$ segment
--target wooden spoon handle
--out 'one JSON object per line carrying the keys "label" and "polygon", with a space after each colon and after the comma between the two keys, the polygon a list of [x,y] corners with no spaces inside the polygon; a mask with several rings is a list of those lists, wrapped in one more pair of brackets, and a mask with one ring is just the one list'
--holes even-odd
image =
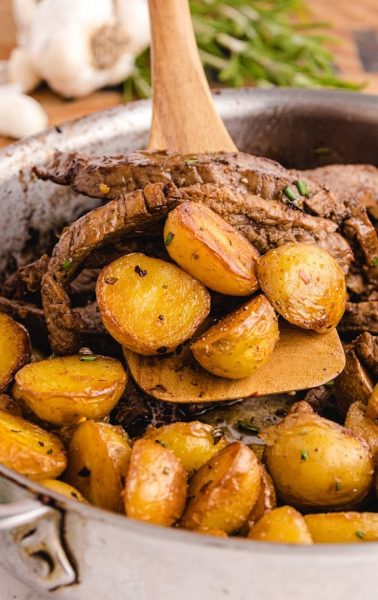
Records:
{"label": "wooden spoon handle", "polygon": [[168,149],[182,153],[222,151],[235,151],[236,147],[214,107],[211,95],[200,59],[193,30],[188,0],[149,0],[149,4],[152,39],[151,43],[153,92],[153,113],[149,144],[150,149]]}

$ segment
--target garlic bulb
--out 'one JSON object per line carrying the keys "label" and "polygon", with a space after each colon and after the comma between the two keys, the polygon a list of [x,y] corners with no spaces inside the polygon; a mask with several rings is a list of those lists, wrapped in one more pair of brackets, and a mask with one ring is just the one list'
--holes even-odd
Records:
{"label": "garlic bulb", "polygon": [[78,97],[86,95],[103,86],[116,84],[124,80],[132,70],[135,56],[149,44],[149,26],[147,0],[13,0],[14,12],[18,33],[19,47],[11,56],[8,70],[10,81],[20,84],[24,91],[29,91],[43,78],[53,90],[66,97]]}
{"label": "garlic bulb", "polygon": [[0,135],[16,138],[19,138],[35,134],[43,130],[47,127],[48,121],[47,115],[39,103],[31,97],[21,93],[15,86],[1,85],[0,88]]}

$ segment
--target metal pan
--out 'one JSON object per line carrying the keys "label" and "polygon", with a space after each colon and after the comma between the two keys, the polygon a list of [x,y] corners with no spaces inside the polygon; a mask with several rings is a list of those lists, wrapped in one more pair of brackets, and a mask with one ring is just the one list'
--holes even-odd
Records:
{"label": "metal pan", "polygon": [[[349,600],[370,598],[378,586],[378,544],[296,547],[257,543],[239,539],[225,540],[143,524],[59,496],[0,466],[0,599],[34,600],[38,598],[116,600],[187,600],[202,598],[206,600],[232,599],[285,600],[296,598],[311,600]],[[243,150],[277,159],[288,167],[307,168],[338,162],[378,164],[378,97],[340,92],[309,91],[277,89],[264,91],[249,89],[216,93],[216,104],[238,147]],[[57,230],[83,212],[95,206],[96,202],[49,183],[41,183],[32,177],[30,169],[33,164],[43,164],[56,149],[112,154],[146,146],[150,118],[150,103],[138,102],[80,119],[8,147],[0,152],[0,274],[10,270],[44,248],[51,238],[51,230]]]}

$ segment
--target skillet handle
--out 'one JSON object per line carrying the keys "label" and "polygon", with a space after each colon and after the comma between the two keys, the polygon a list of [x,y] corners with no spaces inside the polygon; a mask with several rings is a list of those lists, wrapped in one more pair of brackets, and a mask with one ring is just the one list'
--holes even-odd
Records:
{"label": "skillet handle", "polygon": [[62,534],[63,529],[62,525],[63,513],[42,503],[35,499],[23,499],[10,503],[0,503],[0,547],[7,548],[6,555],[11,564],[6,568],[13,569],[13,575],[30,585],[36,585],[45,590],[52,590],[75,583],[77,579],[75,569],[67,554]]}

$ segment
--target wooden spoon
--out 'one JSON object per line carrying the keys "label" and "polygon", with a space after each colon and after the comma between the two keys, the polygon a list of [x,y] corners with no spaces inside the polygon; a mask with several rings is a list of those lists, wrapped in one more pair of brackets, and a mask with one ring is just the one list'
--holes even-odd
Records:
{"label": "wooden spoon", "polygon": [[[239,380],[228,380],[211,375],[197,364],[189,349],[185,348],[179,355],[168,357],[147,357],[136,354],[128,350],[124,351],[132,376],[143,390],[161,400],[179,402],[212,402],[305,389],[320,385],[332,379],[341,372],[345,364],[345,358],[341,342],[335,329],[322,335],[292,327],[281,321],[280,326],[280,340],[269,362],[249,377]],[[168,149],[181,153],[195,153],[237,150],[215,108],[198,53],[187,0],[149,0],[152,36],[153,115],[149,144],[150,149]]]}

